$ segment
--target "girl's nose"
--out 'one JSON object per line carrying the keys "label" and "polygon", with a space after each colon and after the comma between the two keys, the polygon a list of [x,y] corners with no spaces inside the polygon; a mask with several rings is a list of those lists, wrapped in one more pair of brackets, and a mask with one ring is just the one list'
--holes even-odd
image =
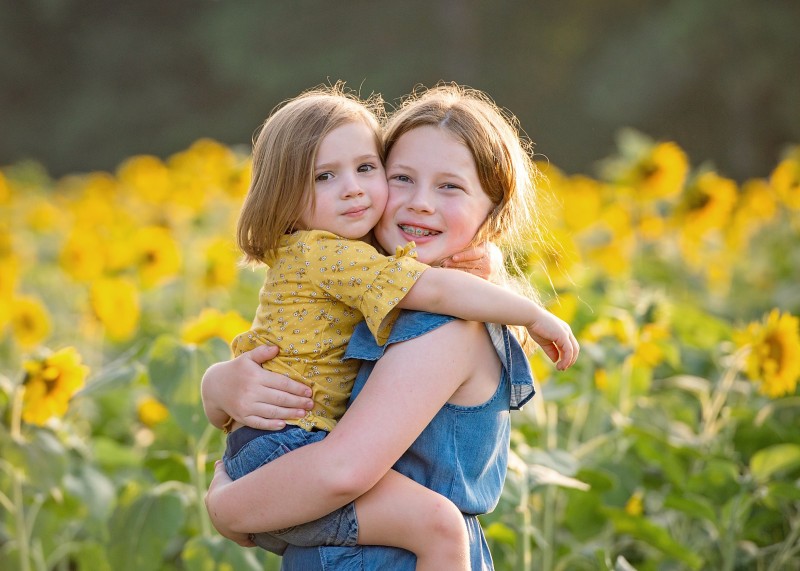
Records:
{"label": "girl's nose", "polygon": [[407,207],[418,212],[431,212],[434,210],[431,193],[423,189],[416,189],[407,195],[408,197]]}
{"label": "girl's nose", "polygon": [[356,177],[347,177],[347,179],[343,181],[342,198],[352,198],[362,196],[364,192]]}

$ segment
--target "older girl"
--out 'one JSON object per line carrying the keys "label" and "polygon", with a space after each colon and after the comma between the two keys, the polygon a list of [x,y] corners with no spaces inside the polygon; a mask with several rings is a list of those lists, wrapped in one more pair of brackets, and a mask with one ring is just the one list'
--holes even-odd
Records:
{"label": "older girl", "polygon": [[[472,569],[491,568],[491,559],[476,516],[495,508],[505,476],[509,428],[508,409],[520,407],[534,392],[528,366],[519,344],[506,330],[435,314],[404,312],[397,320],[385,346],[378,345],[364,327],[357,328],[348,348],[348,356],[364,362],[357,377],[351,407],[327,438],[278,459],[229,485],[219,471],[206,499],[213,522],[226,535],[245,543],[238,533],[289,526],[315,519],[369,492],[379,493],[390,467],[450,499],[464,515],[470,540]],[[387,251],[414,238],[420,261],[436,264],[475,243],[512,237],[522,222],[529,222],[525,206],[533,187],[533,165],[513,125],[483,94],[452,86],[441,86],[409,100],[390,120],[385,139],[389,200],[374,235]],[[413,554],[394,547],[289,547],[284,556],[285,569],[412,569],[416,563]],[[204,380],[204,396],[223,409],[234,408],[220,398],[222,379],[245,363],[233,361],[210,368]],[[534,331],[534,337],[554,360],[558,360],[556,348]],[[577,345],[570,333],[570,356],[558,368],[570,367],[578,353]],[[412,517],[405,517],[410,529],[419,523]]]}

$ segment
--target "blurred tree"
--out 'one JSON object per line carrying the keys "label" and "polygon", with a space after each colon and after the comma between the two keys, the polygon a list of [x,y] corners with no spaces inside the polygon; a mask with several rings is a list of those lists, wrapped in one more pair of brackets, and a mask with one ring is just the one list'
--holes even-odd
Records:
{"label": "blurred tree", "polygon": [[595,161],[611,153],[615,134],[621,127],[632,126],[658,139],[676,139],[695,160],[708,160],[737,180],[766,174],[786,144],[800,140],[800,114],[795,101],[800,90],[800,42],[796,41],[800,4],[794,0],[703,0],[617,0],[599,3],[588,0],[563,0],[559,3],[474,0],[407,1],[390,6],[363,0],[285,2],[189,0],[123,0],[113,3],[96,0],[0,0],[0,165],[31,158],[42,161],[53,174],[115,167],[123,158],[140,152],[165,156],[206,135],[229,144],[249,144],[253,130],[277,103],[314,84],[342,79],[363,92],[381,91],[391,103],[419,83],[430,85],[439,80],[458,81],[487,91],[502,105],[515,112],[541,152],[569,172],[591,172]]}

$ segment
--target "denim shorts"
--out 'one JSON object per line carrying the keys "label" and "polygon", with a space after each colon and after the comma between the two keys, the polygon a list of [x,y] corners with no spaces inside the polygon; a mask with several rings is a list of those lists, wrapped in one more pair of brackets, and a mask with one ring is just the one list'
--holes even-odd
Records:
{"label": "denim shorts", "polygon": [[[227,437],[227,447],[223,460],[226,470],[231,478],[235,480],[245,475],[291,451],[311,443],[320,441],[327,435],[326,431],[318,430],[308,431],[296,426],[288,425],[282,429],[274,431],[259,430],[248,427],[238,428]],[[283,529],[254,534],[250,537],[258,546],[281,555],[289,544],[302,547],[325,545],[352,546],[357,545],[358,533],[358,525],[354,504],[354,502],[314,521]]]}

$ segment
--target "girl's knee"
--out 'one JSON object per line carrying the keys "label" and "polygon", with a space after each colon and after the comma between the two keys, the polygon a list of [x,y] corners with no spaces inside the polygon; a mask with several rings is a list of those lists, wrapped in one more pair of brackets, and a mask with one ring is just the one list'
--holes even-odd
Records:
{"label": "girl's knee", "polygon": [[428,512],[419,516],[424,520],[422,524],[425,529],[425,533],[429,535],[429,539],[444,542],[453,545],[463,545],[468,543],[468,537],[466,525],[462,513],[453,502],[440,495],[433,504]]}

